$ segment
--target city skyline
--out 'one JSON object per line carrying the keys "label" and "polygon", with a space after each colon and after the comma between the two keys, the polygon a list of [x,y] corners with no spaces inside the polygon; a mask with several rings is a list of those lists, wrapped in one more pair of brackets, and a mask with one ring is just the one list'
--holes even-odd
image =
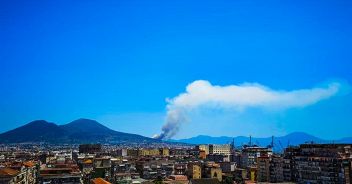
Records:
{"label": "city skyline", "polygon": [[197,83],[202,92],[194,94],[202,96],[214,89],[225,89],[230,86],[245,90],[247,94],[258,94],[245,87],[274,96],[274,100],[260,97],[259,101],[246,101],[244,105],[238,99],[246,98],[257,99],[255,95],[233,97],[239,91],[220,92],[227,100],[216,98],[217,92],[209,98],[198,101],[187,114],[182,124],[172,137],[178,139],[200,135],[225,136],[252,135],[258,137],[279,136],[294,132],[304,132],[326,139],[335,139],[352,136],[351,124],[352,102],[351,86],[352,78],[351,38],[352,26],[349,22],[352,17],[351,2],[347,1],[330,2],[312,1],[282,2],[278,3],[270,2],[227,1],[215,2],[208,1],[194,2],[181,1],[175,2],[120,1],[88,2],[81,1],[71,2],[69,7],[66,2],[2,2],[0,8],[0,32],[0,123],[0,134],[37,119],[42,119],[62,125],[79,118],[94,119],[112,129],[123,132],[134,133],[149,137],[160,133],[167,117],[168,106],[173,105],[181,94],[192,94],[185,88]]}

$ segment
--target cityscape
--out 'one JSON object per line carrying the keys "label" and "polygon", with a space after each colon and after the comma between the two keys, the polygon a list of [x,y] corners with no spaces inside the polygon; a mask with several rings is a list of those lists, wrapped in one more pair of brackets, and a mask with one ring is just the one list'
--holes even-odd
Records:
{"label": "cityscape", "polygon": [[298,184],[352,184],[352,0],[323,1],[319,0],[273,1],[247,0],[180,0],[174,1],[152,0],[62,0],[58,1],[32,0],[2,0],[0,4],[0,184],[253,184],[257,183]]}
{"label": "cityscape", "polygon": [[[282,142],[286,139],[272,137],[268,145],[259,145],[258,138],[246,137],[248,143],[241,143],[239,137],[226,140],[228,144],[199,144],[189,143],[185,140],[163,140],[119,132],[110,129],[94,120],[80,118],[65,125],[59,126],[44,120],[34,121],[10,131],[0,134],[1,141],[0,148],[0,183],[90,183],[96,184],[105,183],[172,183],[176,184],[201,183],[259,183],[264,182],[269,183],[351,183],[352,149],[351,138],[342,139],[338,142],[326,141],[301,133],[297,133],[286,136],[293,141],[284,146]],[[302,143],[295,142],[293,142],[301,138]],[[39,129],[46,132],[38,133]]]}

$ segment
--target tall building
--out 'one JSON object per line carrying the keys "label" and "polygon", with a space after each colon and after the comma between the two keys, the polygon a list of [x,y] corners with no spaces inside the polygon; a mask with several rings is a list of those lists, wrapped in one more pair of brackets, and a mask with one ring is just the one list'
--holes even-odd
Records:
{"label": "tall building", "polygon": [[282,182],[284,181],[283,176],[283,158],[280,156],[274,155],[269,156],[261,156],[257,158],[257,181],[260,182],[266,182],[277,183]]}
{"label": "tall building", "polygon": [[257,181],[260,182],[268,182],[270,179],[270,160],[269,156],[261,156],[257,158]]}
{"label": "tall building", "polygon": [[298,173],[295,166],[295,162],[294,157],[299,154],[299,147],[289,147],[284,150],[283,163],[283,173],[284,181],[289,181],[296,182],[298,177]]}
{"label": "tall building", "polygon": [[201,173],[202,173],[201,164],[199,163],[189,163],[188,166],[188,176],[193,179],[200,179],[202,178]]}
{"label": "tall building", "polygon": [[[294,165],[292,168],[293,169],[292,175],[297,176],[297,182],[302,183],[337,183],[341,184],[350,183],[352,174],[351,172],[352,148],[352,144],[304,144],[299,146],[298,150],[292,158]],[[289,151],[286,151],[285,154],[290,153]]]}
{"label": "tall building", "polygon": [[272,183],[279,183],[284,181],[283,172],[283,167],[284,161],[282,157],[281,156],[273,155],[270,157],[269,168],[270,175],[269,177],[269,181]]}

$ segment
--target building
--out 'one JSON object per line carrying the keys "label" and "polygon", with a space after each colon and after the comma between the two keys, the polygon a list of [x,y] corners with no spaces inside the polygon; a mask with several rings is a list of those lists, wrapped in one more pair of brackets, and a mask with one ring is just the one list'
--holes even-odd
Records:
{"label": "building", "polygon": [[202,163],[196,162],[190,162],[192,163],[188,163],[187,169],[189,178],[196,179],[198,179],[202,178],[201,173],[202,173],[201,164]]}
{"label": "building", "polygon": [[26,180],[25,178],[26,183],[36,183],[37,177],[38,172],[36,163],[32,161],[27,161],[22,163],[23,167],[22,166],[22,171],[26,173],[25,174]]}
{"label": "building", "polygon": [[257,181],[260,182],[268,182],[270,179],[270,160],[269,156],[261,156],[257,158]]}
{"label": "building", "polygon": [[187,176],[183,175],[171,175],[167,178],[169,179],[165,182],[165,181],[162,183],[175,184],[188,184],[189,182]]}
{"label": "building", "polygon": [[17,184],[23,183],[25,178],[24,177],[23,175],[20,175],[20,172],[16,170],[9,168],[0,168],[0,183]]}
{"label": "building", "polygon": [[203,159],[206,159],[207,153],[206,155],[206,151],[202,150],[199,151],[199,157],[198,155],[199,159],[205,160]]}
{"label": "building", "polygon": [[139,155],[139,150],[137,149],[127,149],[127,156],[134,157],[138,157]]}
{"label": "building", "polygon": [[221,168],[223,173],[229,173],[234,172],[236,167],[236,163],[232,162],[220,162],[217,164],[219,164]]}
{"label": "building", "polygon": [[221,183],[222,179],[222,169],[219,167],[212,167],[210,171],[211,173],[211,178],[215,178],[219,180]]}
{"label": "building", "polygon": [[116,151],[117,155],[118,156],[123,157],[127,156],[127,149],[119,149]]}
{"label": "building", "polygon": [[247,168],[249,176],[247,177],[249,178],[251,182],[256,182],[257,180],[257,167],[252,166],[254,167],[249,167]]}
{"label": "building", "polygon": [[93,177],[96,178],[100,177],[103,178],[110,178],[111,176],[111,167],[112,163],[110,158],[95,158],[93,162]]}
{"label": "building", "polygon": [[269,158],[272,154],[272,148],[263,147],[253,146],[248,146],[250,147],[245,147],[242,149],[241,158],[241,167],[245,168],[250,167],[257,167],[257,158],[263,156],[269,156]]}
{"label": "building", "polygon": [[78,168],[67,167],[63,167],[59,166],[61,167],[48,168],[44,168],[40,169],[39,179],[39,183],[62,183],[79,184],[82,182],[81,179],[81,173]]}
{"label": "building", "polygon": [[218,179],[218,181],[222,182],[222,170],[219,164],[214,163],[210,162],[210,163],[205,164],[203,168],[203,171],[202,176],[205,176],[205,178],[214,178]]}
{"label": "building", "polygon": [[187,164],[183,163],[176,163],[174,166],[174,171],[175,175],[185,175],[186,173],[187,168]]}
{"label": "building", "polygon": [[269,180],[272,183],[279,183],[284,181],[283,172],[283,167],[284,161],[282,157],[277,155],[273,155],[270,157],[269,168],[270,173]]}
{"label": "building", "polygon": [[210,145],[209,146],[209,154],[214,154],[229,155],[231,154],[232,146],[231,144],[222,144],[224,145],[216,144],[212,144]]}
{"label": "building", "polygon": [[204,151],[206,156],[207,155],[209,154],[209,145],[199,145],[198,147],[199,151]]}
{"label": "building", "polygon": [[79,145],[79,153],[87,153],[85,154],[89,153],[91,154],[95,153],[98,153],[102,151],[102,146],[99,144],[81,144],[83,145]]}
{"label": "building", "polygon": [[299,150],[298,154],[293,157],[296,170],[297,170],[297,181],[300,183],[350,183],[352,174],[351,172],[352,148],[352,144],[303,144],[299,146]]}
{"label": "building", "polygon": [[283,163],[283,173],[284,181],[289,181],[296,182],[298,177],[298,173],[296,168],[295,165],[294,157],[299,154],[300,149],[298,148],[300,147],[289,147],[284,150]]}
{"label": "building", "polygon": [[158,149],[139,149],[139,151],[138,155],[141,156],[159,156],[160,154],[160,150]]}
{"label": "building", "polygon": [[0,183],[19,183],[23,184],[36,183],[37,181],[37,166],[35,162],[31,161],[18,162],[16,161],[17,162],[12,162],[6,167],[0,168]]}
{"label": "building", "polygon": [[220,154],[210,154],[209,155],[208,154],[206,158],[208,161],[219,162],[223,162],[224,160],[224,155]]}
{"label": "building", "polygon": [[170,152],[168,148],[161,148],[160,151],[160,155],[165,156],[169,156],[170,154]]}

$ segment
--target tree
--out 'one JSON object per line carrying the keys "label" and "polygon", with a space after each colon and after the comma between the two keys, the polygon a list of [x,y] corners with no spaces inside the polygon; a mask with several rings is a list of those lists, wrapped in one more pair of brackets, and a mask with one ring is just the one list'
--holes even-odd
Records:
{"label": "tree", "polygon": [[222,184],[233,184],[233,177],[231,177],[227,176],[222,182]]}
{"label": "tree", "polygon": [[161,176],[158,176],[157,179],[156,179],[152,182],[155,184],[163,184],[163,181]]}

